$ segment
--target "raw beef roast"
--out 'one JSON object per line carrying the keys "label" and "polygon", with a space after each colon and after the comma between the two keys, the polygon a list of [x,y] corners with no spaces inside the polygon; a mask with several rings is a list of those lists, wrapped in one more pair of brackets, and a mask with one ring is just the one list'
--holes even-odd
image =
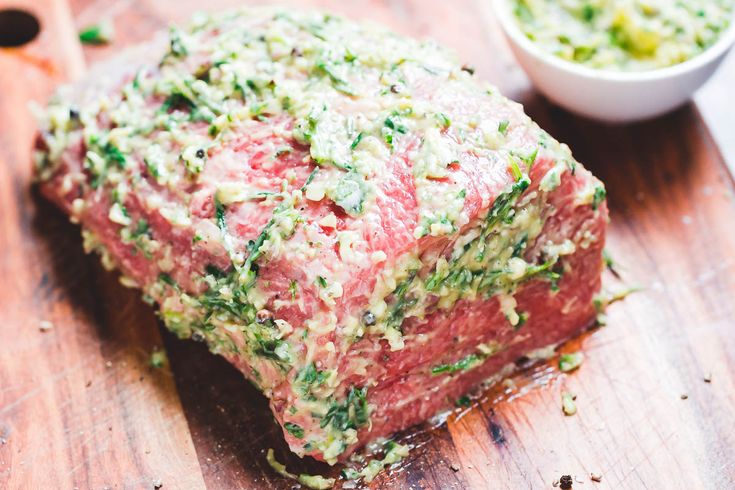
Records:
{"label": "raw beef roast", "polygon": [[122,270],[124,285],[142,288],[146,302],[157,303],[166,326],[181,337],[202,341],[241,370],[267,397],[292,451],[332,463],[347,457],[356,447],[427,419],[482,382],[509,374],[518,359],[548,357],[556,345],[594,322],[593,296],[599,288],[607,213],[604,186],[572,158],[570,152],[488,84],[480,81],[443,48],[324,14],[249,10],[195,18],[186,29],[172,28],[168,34],[92,72],[85,82],[60,90],[43,114],[35,166],[43,192],[82,225],[85,247],[101,254],[104,265]]}

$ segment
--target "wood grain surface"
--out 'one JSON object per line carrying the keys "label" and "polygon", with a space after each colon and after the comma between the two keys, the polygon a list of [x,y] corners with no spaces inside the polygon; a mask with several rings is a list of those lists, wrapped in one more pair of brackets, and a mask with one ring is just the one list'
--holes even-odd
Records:
{"label": "wood grain surface", "polygon": [[[289,2],[328,8],[353,18],[379,20],[408,35],[433,37],[456,49],[481,75],[524,104],[530,115],[553,135],[571,146],[577,158],[607,183],[611,215],[609,246],[623,280],[606,277],[611,290],[634,284],[644,289],[610,308],[608,325],[562,347],[567,350],[583,349],[587,360],[578,372],[560,375],[549,362],[514,378],[516,387],[496,387],[472,408],[452,415],[444,426],[421,426],[399,436],[416,446],[403,466],[376,479],[371,488],[549,488],[563,474],[576,475],[576,489],[735,489],[735,186],[719,151],[694,104],[651,122],[621,126],[603,125],[576,117],[540,99],[510,56],[487,1],[353,0]],[[31,150],[35,127],[27,107],[28,101],[42,102],[59,82],[80,76],[86,63],[101,60],[203,7],[195,0],[13,0],[11,4],[32,10],[42,21],[41,35],[26,47],[0,50],[0,356],[0,488],[134,488],[229,489],[292,488],[292,483],[274,474],[265,461],[265,451],[271,446],[291,470],[333,473],[338,471],[288,454],[264,398],[222,359],[209,354],[202,345],[176,339],[164,331],[136,292],[118,285],[116,275],[104,272],[95,257],[83,255],[78,229],[34,191],[30,182]],[[113,19],[118,34],[110,46],[81,49],[75,39],[76,29],[104,18]],[[578,414],[567,418],[559,408],[562,390],[576,393]],[[150,354],[164,348],[170,361],[161,370],[149,367]],[[208,0],[208,10],[243,2]],[[41,321],[51,321],[53,329],[41,331]],[[591,482],[590,473],[602,475],[602,482]]]}

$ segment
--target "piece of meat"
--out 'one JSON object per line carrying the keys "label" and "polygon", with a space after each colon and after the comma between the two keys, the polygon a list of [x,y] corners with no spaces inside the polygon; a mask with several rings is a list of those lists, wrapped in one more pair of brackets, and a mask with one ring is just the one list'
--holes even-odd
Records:
{"label": "piece of meat", "polygon": [[101,253],[104,265],[121,269],[125,285],[141,287],[147,300],[158,302],[163,322],[179,336],[207,342],[212,351],[224,356],[265,393],[293,451],[333,463],[370,441],[429,418],[484,381],[511,373],[519,359],[548,357],[558,343],[580,332],[595,320],[593,297],[599,289],[607,211],[603,186],[573,158],[569,150],[533,123],[520,108],[466,71],[442,48],[323,14],[254,9],[200,18],[93,71],[83,83],[60,90],[41,118],[36,168],[42,191],[82,225],[86,248]]}

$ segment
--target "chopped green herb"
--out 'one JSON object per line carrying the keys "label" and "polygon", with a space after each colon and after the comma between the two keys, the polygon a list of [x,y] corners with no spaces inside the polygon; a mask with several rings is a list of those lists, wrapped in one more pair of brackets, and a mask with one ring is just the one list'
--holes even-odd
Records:
{"label": "chopped green herb", "polygon": [[144,219],[139,219],[137,223],[136,228],[134,234],[134,236],[139,237],[145,235],[149,235],[150,229],[148,222]]}
{"label": "chopped green herb", "polygon": [[350,146],[351,150],[355,150],[356,148],[360,143],[365,133],[361,132],[360,131],[351,144]]}
{"label": "chopped green herb", "polygon": [[81,43],[88,45],[101,45],[111,43],[114,37],[114,25],[109,21],[104,21],[98,24],[91,25],[83,29],[79,32],[79,39]]}
{"label": "chopped green herb", "polygon": [[594,296],[593,303],[598,313],[603,313],[609,305],[618,301],[625,299],[629,295],[642,289],[639,287],[630,287],[614,293],[603,291]]}
{"label": "chopped green herb", "polygon": [[155,164],[148,159],[149,158],[144,158],[144,163],[147,170],[150,175],[156,179],[160,178],[160,173],[159,169],[156,164]]}
{"label": "chopped green herb", "polygon": [[559,369],[563,372],[568,372],[572,371],[576,369],[582,364],[584,360],[584,356],[582,352],[573,352],[575,353],[562,354],[559,359]]}
{"label": "chopped green herb", "polygon": [[312,170],[301,188],[303,192],[310,183],[311,183],[318,172],[319,171],[319,167],[317,166]]}
{"label": "chopped green herb", "polygon": [[226,277],[226,273],[217,267],[211,264],[208,264],[205,268],[205,272],[213,276],[217,279]]}
{"label": "chopped green herb", "polygon": [[603,259],[606,267],[610,269],[614,268],[615,264],[614,260],[607,250],[608,249],[604,249],[603,252]]}
{"label": "chopped green herb", "polygon": [[509,165],[509,167],[514,178],[516,182],[520,181],[520,180],[523,176],[523,174],[518,164],[515,160],[516,159],[511,158]]}
{"label": "chopped green herb", "polygon": [[169,55],[176,57],[183,57],[188,55],[188,50],[184,43],[180,30],[172,27],[169,31]]}
{"label": "chopped green herb", "polygon": [[347,65],[342,64],[338,61],[323,60],[317,60],[315,64],[315,71],[320,74],[327,75],[331,82],[333,87],[338,91],[348,95],[355,95],[354,91],[346,80],[341,76],[340,71],[341,73],[340,67],[346,67]]}
{"label": "chopped green herb", "polygon": [[340,207],[351,216],[359,216],[364,211],[364,203],[367,191],[367,187],[363,177],[356,172],[349,172],[342,177],[334,188],[327,191],[328,196]]}
{"label": "chopped green herb", "polygon": [[298,285],[297,281],[293,280],[291,280],[289,286],[289,291],[291,295],[292,300],[295,300],[297,295]]}
{"label": "chopped green herb", "polygon": [[552,261],[550,260],[542,264],[529,266],[526,270],[525,278],[530,278],[538,275],[548,280],[551,286],[551,290],[555,292],[559,290],[558,283],[562,276],[563,268],[559,267],[561,263]]}
{"label": "chopped green herb", "polygon": [[520,155],[515,155],[519,158],[527,165],[527,169],[530,170],[535,162],[536,159],[538,154],[538,148],[536,148],[533,152],[529,154],[524,156]]}
{"label": "chopped green herb", "polygon": [[151,354],[149,361],[149,365],[154,368],[161,368],[165,366],[167,361],[166,353],[161,350],[154,350]]}
{"label": "chopped green herb", "polygon": [[320,287],[323,288],[327,288],[328,286],[327,279],[322,276],[318,276],[317,278],[317,282]]}
{"label": "chopped green herb", "polygon": [[446,373],[454,373],[460,371],[466,371],[474,367],[483,360],[482,356],[475,354],[471,354],[451,364],[443,364],[433,367],[431,370],[432,375],[436,375]]}
{"label": "chopped green herb", "polygon": [[304,429],[297,424],[289,422],[284,423],[284,427],[290,434],[299,439],[302,439],[304,435]]}
{"label": "chopped green herb", "polygon": [[528,312],[519,312],[518,315],[519,315],[519,319],[517,323],[514,327],[515,330],[517,330],[524,325],[527,321],[529,317],[529,316]]}
{"label": "chopped green herb", "polygon": [[382,131],[385,142],[392,148],[394,147],[395,134],[406,134],[409,130],[402,122],[401,114],[395,110],[385,119]]}
{"label": "chopped green herb", "polygon": [[348,63],[350,63],[354,62],[357,58],[357,56],[351,52],[350,52],[349,48],[346,48],[346,51],[344,57],[344,61]]}
{"label": "chopped green herb", "polygon": [[114,145],[108,142],[103,148],[103,151],[107,160],[115,165],[121,169],[125,167],[126,159],[122,152]]}
{"label": "chopped green herb", "polygon": [[323,428],[329,425],[338,430],[343,431],[350,429],[355,429],[367,425],[369,418],[369,414],[366,396],[367,396],[367,388],[358,389],[352,386],[344,403],[333,402],[327,413],[321,421],[320,426]]}
{"label": "chopped green herb", "polygon": [[196,108],[196,104],[188,97],[179,91],[177,89],[167,96],[159,108],[159,113],[166,113],[175,110],[185,111],[190,112]]}
{"label": "chopped green herb", "polygon": [[443,113],[439,112],[440,113],[436,113],[436,118],[437,120],[440,124],[442,128],[446,129],[450,127],[451,125],[451,121],[447,115]]}
{"label": "chopped green herb", "polygon": [[471,405],[471,401],[469,397],[465,395],[456,400],[455,404],[459,407],[470,407]]}
{"label": "chopped green herb", "polygon": [[[135,245],[136,249],[143,251],[146,258],[150,259],[152,256],[147,248],[145,239],[153,237],[147,220],[143,219],[139,219],[134,230],[131,231],[130,235],[130,239]],[[127,210],[123,209],[123,213],[127,216]]]}
{"label": "chopped green herb", "polygon": [[407,134],[408,130],[401,122],[400,116],[397,112],[393,112],[384,122],[384,126],[388,128],[402,134]]}
{"label": "chopped green herb", "polygon": [[499,195],[495,200],[486,218],[486,221],[489,226],[496,224],[508,215],[513,205],[522,192],[530,186],[530,180],[524,176],[513,185],[510,191]]}
{"label": "chopped green herb", "polygon": [[508,127],[510,122],[507,120],[501,120],[498,126],[498,130],[501,134],[506,135]]}
{"label": "chopped green herb", "polygon": [[312,362],[302,369],[299,372],[295,378],[295,386],[301,394],[308,395],[312,387],[317,387],[326,381],[328,374],[326,371],[321,371],[317,369],[315,364]]}
{"label": "chopped green herb", "polygon": [[582,8],[582,14],[581,12],[582,19],[586,22],[591,22],[595,15],[595,8],[590,4],[585,4]]}
{"label": "chopped green herb", "polygon": [[383,445],[382,450],[384,455],[382,459],[372,459],[359,471],[348,467],[343,469],[341,473],[342,477],[346,480],[358,480],[362,479],[366,483],[372,482],[379,473],[385,468],[399,462],[409,454],[409,446],[400,444],[388,439]]}
{"label": "chopped green herb", "polygon": [[256,337],[256,348],[254,349],[254,353],[261,356],[276,362],[283,367],[290,364],[292,361],[290,351],[290,346],[287,341],[277,338],[265,339]]}
{"label": "chopped green herb", "polygon": [[512,257],[522,257],[523,253],[526,248],[528,239],[528,235],[526,232],[521,238],[513,247]]}
{"label": "chopped green herb", "polygon": [[219,200],[215,195],[215,216],[217,225],[223,235],[227,233],[227,226],[225,214],[225,207]]}
{"label": "chopped green herb", "polygon": [[173,287],[177,287],[177,284],[169,274],[164,272],[161,272],[158,276],[158,280]]}
{"label": "chopped green herb", "polygon": [[617,266],[614,260],[608,251],[605,248],[603,251],[603,259],[606,267],[615,277],[619,278],[621,277],[619,271],[617,270]]}
{"label": "chopped green herb", "polygon": [[594,192],[593,198],[592,205],[593,210],[597,210],[600,204],[605,200],[606,196],[606,192],[605,188],[600,185],[595,187]]}

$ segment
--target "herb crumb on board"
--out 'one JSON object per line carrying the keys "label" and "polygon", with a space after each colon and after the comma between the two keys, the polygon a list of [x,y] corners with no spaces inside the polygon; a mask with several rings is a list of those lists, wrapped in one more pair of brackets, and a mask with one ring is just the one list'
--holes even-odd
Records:
{"label": "herb crumb on board", "polygon": [[598,483],[602,481],[602,475],[598,473],[591,473],[590,475],[590,479],[594,482],[598,482]]}
{"label": "herb crumb on board", "polygon": [[275,459],[274,450],[269,447],[266,457],[267,461],[273,470],[282,476],[296,481],[307,488],[315,490],[324,490],[331,489],[334,485],[336,481],[334,478],[327,478],[320,475],[316,475],[300,474],[298,475],[288,472],[284,464]]}
{"label": "herb crumb on board", "polygon": [[111,43],[114,39],[115,33],[114,27],[111,21],[107,20],[104,20],[98,23],[90,25],[82,29],[79,33],[79,39],[82,44],[89,45],[103,45]]}
{"label": "herb crumb on board", "polygon": [[159,350],[154,350],[151,354],[149,360],[149,365],[154,368],[158,369],[164,367],[167,363],[167,359],[165,351]]}
{"label": "herb crumb on board", "polygon": [[562,407],[563,413],[567,416],[571,416],[577,413],[577,409],[575,401],[577,396],[566,391],[561,394],[562,402]]}
{"label": "herb crumb on board", "polygon": [[50,321],[47,320],[43,320],[39,322],[39,330],[42,332],[46,332],[51,330],[54,328],[54,324]]}
{"label": "herb crumb on board", "polygon": [[583,363],[584,359],[584,354],[581,352],[572,352],[574,353],[563,354],[560,356],[558,366],[559,364],[559,369],[563,372],[570,372],[576,370]]}

